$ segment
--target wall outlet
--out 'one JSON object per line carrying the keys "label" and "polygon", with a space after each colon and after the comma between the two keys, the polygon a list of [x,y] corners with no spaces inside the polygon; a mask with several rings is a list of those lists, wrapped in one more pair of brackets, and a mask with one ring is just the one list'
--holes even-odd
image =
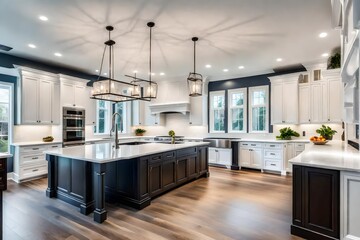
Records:
{"label": "wall outlet", "polygon": [[302,133],[302,137],[303,135],[305,138],[306,134],[306,131],[303,131]]}

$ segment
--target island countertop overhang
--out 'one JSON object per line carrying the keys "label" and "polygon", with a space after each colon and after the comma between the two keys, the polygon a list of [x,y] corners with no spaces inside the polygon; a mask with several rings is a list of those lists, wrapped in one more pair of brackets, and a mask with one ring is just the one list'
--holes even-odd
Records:
{"label": "island countertop overhang", "polygon": [[324,145],[319,145],[309,144],[302,153],[294,158],[289,160],[290,164],[304,166],[313,167],[343,171],[360,172],[360,154],[358,150],[349,145],[345,142],[339,141],[331,141]]}
{"label": "island countertop overhang", "polygon": [[99,143],[88,145],[77,146],[52,150],[50,150],[43,152],[47,155],[69,158],[85,161],[97,163],[105,163],[136,158],[154,154],[178,150],[187,148],[196,147],[206,146],[210,143],[204,142],[188,142],[180,144],[148,143],[140,145],[121,145],[119,149],[115,149],[113,143]]}

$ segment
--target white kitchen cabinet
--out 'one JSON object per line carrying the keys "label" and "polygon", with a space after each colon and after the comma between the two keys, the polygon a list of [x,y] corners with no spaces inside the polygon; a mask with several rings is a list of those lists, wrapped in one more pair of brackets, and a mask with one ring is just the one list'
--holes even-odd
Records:
{"label": "white kitchen cabinet", "polygon": [[300,85],[299,86],[299,101],[298,105],[299,111],[299,123],[302,124],[310,123],[311,122],[310,111],[311,113],[311,108],[310,90],[310,85],[308,84],[302,84]]}
{"label": "white kitchen cabinet", "polygon": [[292,172],[292,166],[289,162],[289,160],[297,156],[302,153],[305,149],[305,143],[301,142],[290,142],[288,143],[287,144],[286,151],[286,155],[285,168],[286,172]]}
{"label": "white kitchen cabinet", "polygon": [[45,154],[43,152],[47,150],[55,149],[63,147],[58,143],[51,143],[49,144],[33,145],[21,146],[15,145],[17,146],[12,146],[11,151],[14,157],[14,169],[13,178],[15,182],[19,183],[24,180],[28,180],[34,178],[40,177],[47,174],[48,169],[47,162],[45,158]]}
{"label": "white kitchen cabinet", "polygon": [[323,117],[323,97],[322,92],[323,94],[323,85],[320,83],[316,83],[318,84],[312,84],[311,87],[311,116],[310,118],[312,123],[320,123],[324,122]]}
{"label": "white kitchen cabinet", "polygon": [[62,116],[60,108],[60,84],[59,82],[55,82],[52,86],[52,107],[51,111],[52,117],[52,124],[57,125],[59,125],[61,116]]}
{"label": "white kitchen cabinet", "polygon": [[341,203],[340,202],[341,225],[340,227],[341,231],[340,236],[341,234],[341,239],[347,240],[351,240],[360,239],[360,207],[359,203],[360,195],[360,174],[358,173],[341,171],[341,185],[340,189],[341,189],[340,199]]}
{"label": "white kitchen cabinet", "polygon": [[343,119],[343,108],[342,104],[343,102],[342,95],[342,91],[340,91],[344,88],[340,78],[336,78],[338,79],[329,79],[328,82],[328,121],[331,122],[336,122],[341,123]]}
{"label": "white kitchen cabinet", "polygon": [[220,148],[215,148],[209,147],[209,163],[211,163],[221,165],[231,166],[232,162],[232,149]]}
{"label": "white kitchen cabinet", "polygon": [[84,79],[80,79],[64,75],[60,75],[61,85],[61,98],[60,96],[61,102],[61,108],[65,106],[69,107],[77,107],[85,109],[85,125],[91,125],[95,124],[96,120],[96,101],[90,98],[91,96],[91,88],[86,86],[87,81]]}
{"label": "white kitchen cabinet", "polygon": [[59,117],[56,113],[57,108],[59,107],[57,99],[56,99],[59,94],[59,89],[55,87],[58,85],[58,80],[57,76],[52,74],[40,71],[30,69],[26,68],[19,68],[21,77],[20,88],[19,94],[21,99],[19,107],[20,111],[19,117],[17,122],[20,124],[25,124],[38,125],[40,124],[45,125],[58,124],[60,119],[58,119]]}
{"label": "white kitchen cabinet", "polygon": [[189,120],[189,124],[193,126],[206,126],[207,124],[207,95],[202,94],[204,95],[196,97],[191,97],[190,100],[190,105]]}
{"label": "white kitchen cabinet", "polygon": [[165,117],[164,115],[159,113],[157,114],[152,114],[149,106],[151,102],[137,100],[132,102],[132,126],[164,126],[165,124]]}
{"label": "white kitchen cabinet", "polygon": [[262,171],[263,163],[263,151],[262,144],[260,143],[249,143],[245,142],[240,144],[240,159],[239,159],[241,168],[242,167],[247,167],[257,169],[261,169]]}
{"label": "white kitchen cabinet", "polygon": [[298,124],[298,79],[299,73],[296,74],[290,74],[273,77],[270,77],[271,83],[271,124]]}

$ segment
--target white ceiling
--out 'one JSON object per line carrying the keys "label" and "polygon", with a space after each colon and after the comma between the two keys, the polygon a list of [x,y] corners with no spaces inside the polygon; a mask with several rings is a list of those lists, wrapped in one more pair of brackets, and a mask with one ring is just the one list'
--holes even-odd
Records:
{"label": "white ceiling", "polygon": [[[192,70],[193,48],[191,37],[195,36],[199,37],[197,48],[197,71],[214,79],[223,79],[243,76],[270,71],[275,67],[299,63],[305,63],[321,59],[321,54],[327,52],[340,45],[339,31],[331,29],[331,1],[327,0],[169,0],[109,0],[105,1],[79,0],[44,1],[40,0],[0,0],[0,43],[14,48],[10,54],[44,60],[80,69],[95,75],[95,69],[99,69],[104,42],[107,38],[106,25],[114,25],[113,39],[117,42],[115,46],[116,78],[124,74],[132,74],[133,70],[138,70],[140,76],[145,77],[148,71],[148,48],[149,40],[147,22],[152,20],[157,24],[153,30],[153,70],[156,74],[155,79],[163,79],[187,75]],[[38,20],[39,15],[46,15],[50,20],[46,22]],[[328,32],[328,37],[322,39],[317,36],[322,32]],[[33,50],[26,45],[31,43],[38,47]],[[61,58],[53,56],[56,51],[63,54]],[[283,63],[276,62],[276,58],[284,58]],[[212,69],[204,68],[206,64],[212,64]],[[166,76],[159,76],[159,72],[164,72]],[[243,70],[237,68],[241,65],[245,66]],[[223,72],[224,68],[230,69],[227,73]]]}

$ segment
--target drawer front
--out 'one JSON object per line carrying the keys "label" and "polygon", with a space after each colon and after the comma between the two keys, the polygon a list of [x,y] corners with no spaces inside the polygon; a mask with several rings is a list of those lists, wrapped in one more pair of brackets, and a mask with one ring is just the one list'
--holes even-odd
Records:
{"label": "drawer front", "polygon": [[197,154],[197,149],[196,147],[192,147],[190,148],[182,149],[177,151],[177,157],[181,157],[190,155],[194,155]]}
{"label": "drawer front", "polygon": [[154,155],[150,156],[150,163],[158,162],[162,160],[162,154],[156,154],[158,155]]}
{"label": "drawer front", "polygon": [[32,165],[37,164],[35,165],[44,164],[46,163],[45,154],[35,154],[33,155],[21,155],[20,158],[20,165]]}
{"label": "drawer front", "polygon": [[283,144],[273,143],[266,143],[265,146],[265,148],[274,149],[282,149],[283,148]]}
{"label": "drawer front", "polygon": [[176,152],[174,151],[170,151],[172,152],[167,152],[162,155],[164,156],[162,156],[164,160],[173,159],[176,157]]}
{"label": "drawer front", "polygon": [[55,144],[53,145],[47,145],[47,148],[48,150],[61,148],[63,146],[59,144]]}
{"label": "drawer front", "polygon": [[254,148],[259,148],[263,147],[263,144],[262,143],[250,142],[242,142],[241,141],[240,146],[245,148],[247,147]]}
{"label": "drawer front", "polygon": [[24,147],[20,147],[20,153],[32,154],[41,153],[42,153],[42,152],[47,150],[47,147],[44,145],[40,145],[42,146],[32,146]]}
{"label": "drawer front", "polygon": [[303,151],[305,148],[305,143],[295,143],[295,150],[298,151]]}
{"label": "drawer front", "polygon": [[279,159],[279,160],[282,159],[282,151],[280,150],[265,149],[264,152],[264,158]]}
{"label": "drawer front", "polygon": [[20,170],[20,180],[26,179],[39,176],[46,174],[47,174],[47,165],[38,165],[40,166],[32,167],[21,167]]}
{"label": "drawer front", "polygon": [[281,162],[276,160],[270,159],[265,159],[264,162],[264,169],[268,170],[281,171]]}

